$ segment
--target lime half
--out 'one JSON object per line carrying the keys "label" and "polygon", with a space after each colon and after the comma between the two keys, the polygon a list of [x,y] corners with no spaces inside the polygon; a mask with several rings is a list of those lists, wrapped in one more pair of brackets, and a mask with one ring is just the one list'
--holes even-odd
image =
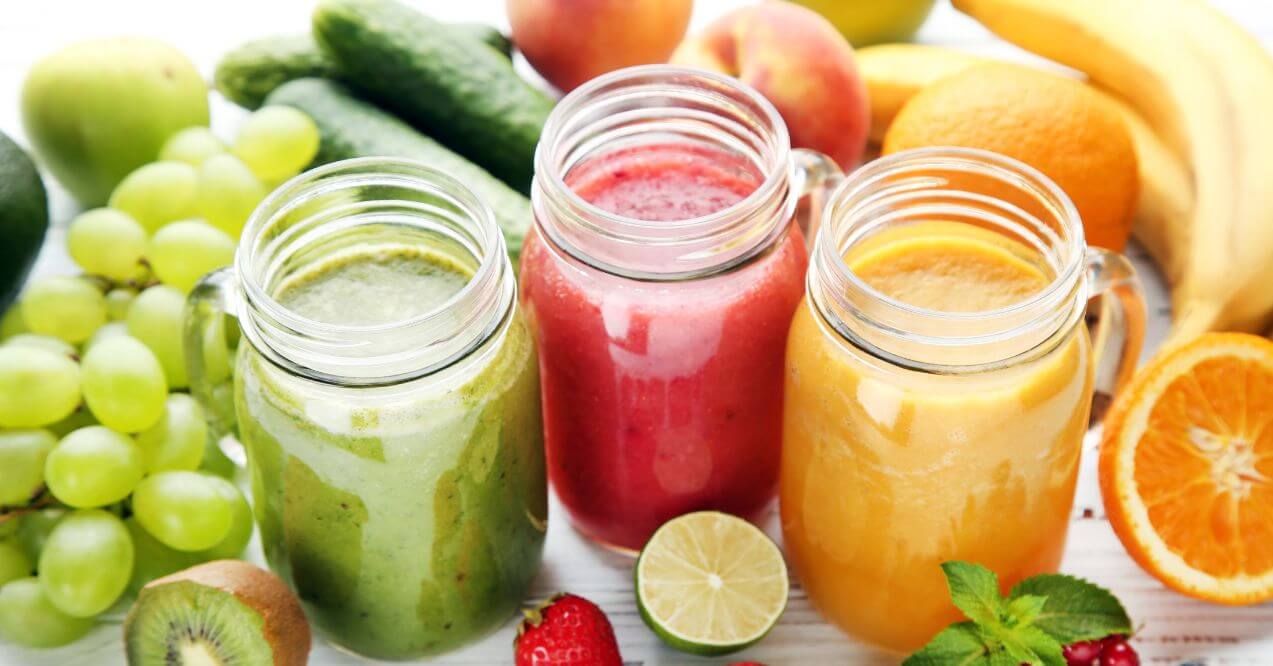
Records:
{"label": "lime half", "polygon": [[635,571],[637,603],[643,619],[660,638],[676,649],[698,655],[719,655],[743,649],[763,638],[780,619],[788,598],[788,579],[785,563],[777,546],[758,528],[739,518],[719,512],[697,512],[678,517],[661,526],[642,550]]}

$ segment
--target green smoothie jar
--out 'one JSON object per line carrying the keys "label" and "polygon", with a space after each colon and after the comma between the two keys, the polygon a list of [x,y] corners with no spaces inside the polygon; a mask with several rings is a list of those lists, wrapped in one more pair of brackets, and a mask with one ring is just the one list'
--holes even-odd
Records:
{"label": "green smoothie jar", "polygon": [[[381,158],[342,161],[305,173],[282,186],[259,206],[246,226],[234,266],[206,276],[189,299],[186,346],[192,389],[226,431],[234,426],[246,449],[255,514],[268,564],[298,592],[311,622],[342,648],[379,659],[404,659],[439,653],[467,644],[500,626],[517,610],[539,566],[546,526],[546,483],[536,356],[516,298],[514,274],[491,210],[452,177],[413,162]],[[241,336],[227,336],[226,314],[237,317]],[[227,338],[237,338],[237,352],[227,354]]]}

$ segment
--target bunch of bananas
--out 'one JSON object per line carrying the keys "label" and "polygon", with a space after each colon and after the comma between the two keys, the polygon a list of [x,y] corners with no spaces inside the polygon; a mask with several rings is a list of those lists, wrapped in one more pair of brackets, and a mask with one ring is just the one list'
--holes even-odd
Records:
{"label": "bunch of bananas", "polygon": [[[1249,34],[1202,0],[953,0],[953,5],[1012,43],[1081,72],[1123,113],[1136,148],[1141,187],[1134,232],[1160,265],[1172,289],[1174,323],[1166,346],[1176,346],[1207,330],[1264,331],[1273,323],[1273,57]],[[872,102],[872,120],[882,129],[911,94],[934,80],[986,60],[979,57],[930,46],[890,45],[861,50],[859,60]]]}

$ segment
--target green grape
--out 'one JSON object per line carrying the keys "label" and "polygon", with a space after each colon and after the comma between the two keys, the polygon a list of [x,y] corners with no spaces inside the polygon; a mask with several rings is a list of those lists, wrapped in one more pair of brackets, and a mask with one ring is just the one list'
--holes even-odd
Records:
{"label": "green grape", "polygon": [[149,242],[146,254],[151,267],[160,281],[185,293],[189,292],[204,274],[232,263],[235,249],[235,240],[222,231],[200,221],[190,220],[172,223],[159,230]]}
{"label": "green grape", "polygon": [[99,208],[82,213],[71,222],[67,232],[67,245],[70,256],[87,273],[98,275],[117,281],[125,281],[133,277],[145,251],[147,234],[142,225],[125,213],[107,208]]}
{"label": "green grape", "polygon": [[20,545],[14,540],[0,541],[0,586],[17,579],[31,576],[34,570],[34,565]]}
{"label": "green grape", "polygon": [[168,138],[159,152],[159,161],[177,161],[185,163],[197,168],[207,159],[218,154],[224,153],[229,149],[209,128],[201,126],[193,126],[181,130],[175,133]]}
{"label": "green grape", "polygon": [[57,337],[71,343],[78,344],[88,339],[96,329],[106,321],[106,309],[103,294],[92,282],[81,278],[61,276],[41,279],[31,284],[23,296],[23,317],[32,332]]}
{"label": "green grape", "polygon": [[256,177],[251,170],[233,155],[226,154],[212,157],[202,164],[199,171],[199,184],[197,196],[197,209],[200,216],[210,224],[237,240],[240,236],[244,225],[250,215],[267,193],[265,187]]}
{"label": "green grape", "polygon": [[6,339],[3,344],[7,346],[26,346],[38,348],[53,352],[75,360],[78,353],[75,347],[61,339],[50,336],[31,333],[21,333]]}
{"label": "green grape", "polygon": [[179,551],[168,547],[157,540],[144,529],[133,516],[124,520],[125,525],[129,531],[133,541],[135,554],[133,569],[127,590],[127,594],[136,595],[144,585],[156,579],[190,567],[207,560],[202,560],[193,553]]}
{"label": "green grape", "polygon": [[102,340],[87,351],[82,362],[82,389],[85,401],[96,418],[104,425],[116,431],[129,433],[138,432],[154,425],[163,415],[164,403],[168,390],[163,369],[154,353],[140,341],[128,336],[113,336]]}
{"label": "green grape", "polygon": [[65,418],[45,427],[49,430],[59,439],[74,431],[84,427],[95,425],[99,425],[99,423],[86,406],[81,405],[72,414]]}
{"label": "green grape", "polygon": [[13,303],[5,312],[2,319],[0,317],[0,339],[7,339],[19,334],[29,332],[29,328],[23,315],[21,301]]}
{"label": "green grape", "polygon": [[14,537],[17,533],[22,521],[23,514],[12,514],[6,517],[0,513],[0,541]]}
{"label": "green grape", "polygon": [[201,407],[191,396],[181,393],[172,393],[167,398],[163,417],[154,426],[137,434],[137,441],[142,451],[147,473],[171,470],[196,470],[202,462],[207,434],[207,425]]}
{"label": "green grape", "polygon": [[256,111],[244,122],[234,143],[233,151],[262,181],[271,182],[290,177],[298,173],[314,159],[319,147],[320,135],[316,126],[308,116],[294,108],[282,106],[269,106]]}
{"label": "green grape", "polygon": [[105,296],[108,318],[111,321],[121,321],[125,319],[129,308],[136,297],[138,293],[136,289],[129,287],[116,287],[107,292]]}
{"label": "green grape", "polygon": [[229,480],[233,480],[238,469],[237,465],[221,449],[218,442],[209,436],[205,446],[205,450],[200,470]]}
{"label": "green grape", "polygon": [[201,562],[222,559],[236,559],[240,557],[251,538],[254,526],[252,509],[241,491],[235,484],[228,480],[210,473],[203,473],[204,476],[214,482],[222,495],[231,505],[232,523],[228,534],[212,548],[195,553]]}
{"label": "green grape", "polygon": [[69,644],[86,635],[93,626],[93,619],[78,618],[65,614],[50,602],[36,576],[11,581],[0,588],[0,636],[15,644],[36,648],[50,648]]}
{"label": "green grape", "polygon": [[127,326],[125,322],[119,321],[111,321],[99,328],[94,334],[83,346],[84,351],[86,352],[104,340],[115,337],[128,336]]}
{"label": "green grape", "polygon": [[143,226],[148,233],[153,233],[169,222],[192,217],[195,213],[195,195],[197,184],[197,173],[196,168],[183,162],[171,161],[162,161],[141,166],[123,179],[112,193],[109,202],[109,207],[127,213]]}
{"label": "green grape", "polygon": [[64,355],[38,348],[21,345],[0,347],[0,427],[13,428],[39,427],[54,423],[70,415],[80,403],[80,370],[78,365]]}
{"label": "green grape", "polygon": [[187,377],[183,347],[184,332],[183,325],[185,298],[180,291],[168,285],[157,285],[146,289],[135,300],[130,308],[126,320],[129,334],[147,345],[161,362],[170,390],[187,387]]}
{"label": "green grape", "polygon": [[15,539],[32,562],[37,562],[49,535],[58,522],[68,514],[67,510],[60,508],[48,508],[26,514],[22,516]]}
{"label": "green grape", "polygon": [[132,573],[134,552],[132,540],[120,517],[99,509],[74,511],[61,520],[51,532],[40,556],[38,566],[40,584],[51,603],[64,613],[76,617],[89,618],[106,611],[117,601],[126,588]]}
{"label": "green grape", "polygon": [[0,431],[0,505],[14,506],[25,505],[40,491],[44,484],[44,470],[46,458],[57,443],[56,435],[46,429],[16,429]]}
{"label": "green grape", "polygon": [[123,500],[133,491],[144,475],[144,465],[140,448],[129,436],[118,433],[103,426],[89,426],[75,431],[63,438],[48,455],[44,470],[45,481],[53,495],[64,504],[78,508],[99,507]]}
{"label": "green grape", "polygon": [[137,519],[150,534],[169,547],[184,551],[197,551],[210,548],[221,542],[229,534],[233,518],[232,506],[211,477],[196,472],[184,471],[164,471],[145,478],[133,493],[132,508]]}

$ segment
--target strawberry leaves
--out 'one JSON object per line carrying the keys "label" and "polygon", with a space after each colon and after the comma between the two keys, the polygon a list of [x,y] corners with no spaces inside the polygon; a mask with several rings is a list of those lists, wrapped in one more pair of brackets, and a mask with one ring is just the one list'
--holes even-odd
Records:
{"label": "strawberry leaves", "polygon": [[942,565],[953,603],[969,620],[950,625],[940,632],[923,648],[909,657],[902,666],[1016,666],[1021,663],[1036,666],[1066,666],[1062,646],[1077,641],[1103,638],[1112,634],[1131,634],[1131,622],[1120,602],[1107,590],[1079,578],[1056,574],[1036,576],[1019,583],[1006,598],[1000,596],[997,576],[985,567],[967,562],[947,562]]}

